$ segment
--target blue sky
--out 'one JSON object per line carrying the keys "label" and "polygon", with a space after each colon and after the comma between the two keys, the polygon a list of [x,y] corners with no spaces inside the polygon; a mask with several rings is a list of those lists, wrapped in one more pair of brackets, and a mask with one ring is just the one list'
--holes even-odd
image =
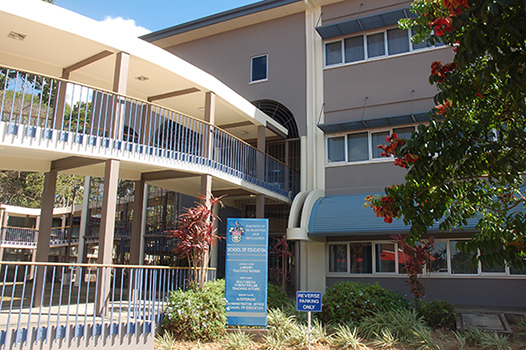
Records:
{"label": "blue sky", "polygon": [[257,2],[259,0],[55,0],[55,5],[62,7],[99,21],[104,21],[107,17],[116,18],[121,18],[125,20],[134,20],[136,26],[143,27],[150,31],[155,31],[193,20],[213,14]]}

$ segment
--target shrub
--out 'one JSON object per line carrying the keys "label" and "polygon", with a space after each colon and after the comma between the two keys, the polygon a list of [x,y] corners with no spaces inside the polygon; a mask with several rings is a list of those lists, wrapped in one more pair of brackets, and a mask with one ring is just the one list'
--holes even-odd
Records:
{"label": "shrub", "polygon": [[360,323],[359,327],[359,331],[366,339],[375,339],[387,329],[393,337],[398,339],[402,342],[408,343],[415,340],[415,335],[428,328],[422,318],[423,317],[418,316],[415,310],[405,309],[398,310],[379,311],[371,315],[364,317]]}
{"label": "shrub", "polygon": [[168,302],[163,321],[163,326],[164,330],[173,333],[178,339],[197,340],[214,340],[223,335],[226,323],[226,303],[224,297],[225,284],[224,279],[212,282],[208,282],[204,284],[203,289],[190,289],[186,291],[178,290],[171,293]]}
{"label": "shrub", "polygon": [[333,321],[338,322],[359,321],[364,317],[379,311],[406,309],[410,307],[409,303],[404,297],[397,293],[388,290],[382,287],[378,283],[372,284],[366,284],[346,281],[338,283],[327,289],[323,299],[323,310],[319,317],[325,322]]}
{"label": "shrub", "polygon": [[417,312],[424,320],[430,327],[437,328],[444,328],[452,330],[456,329],[456,313],[454,305],[446,301],[440,300],[436,300],[429,302],[423,301],[419,301],[416,306]]}
{"label": "shrub", "polygon": [[254,348],[255,344],[252,334],[244,332],[238,329],[236,332],[227,333],[224,339],[222,347],[227,350],[242,350]]}
{"label": "shrub", "polygon": [[274,284],[268,283],[267,294],[267,308],[270,309],[282,308],[286,306],[289,302],[286,292],[280,287]]}

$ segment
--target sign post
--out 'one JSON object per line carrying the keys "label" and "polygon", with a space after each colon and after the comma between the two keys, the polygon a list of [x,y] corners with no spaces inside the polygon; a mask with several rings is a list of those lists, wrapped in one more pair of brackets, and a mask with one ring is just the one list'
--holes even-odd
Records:
{"label": "sign post", "polygon": [[299,311],[308,312],[308,349],[310,350],[310,346],[311,328],[311,312],[322,312],[322,293],[320,292],[298,291],[296,294],[296,310]]}
{"label": "sign post", "polygon": [[227,324],[238,326],[266,326],[268,262],[268,219],[234,219],[228,218],[227,223],[226,265],[225,270],[226,277],[225,286],[225,296],[227,303]]}

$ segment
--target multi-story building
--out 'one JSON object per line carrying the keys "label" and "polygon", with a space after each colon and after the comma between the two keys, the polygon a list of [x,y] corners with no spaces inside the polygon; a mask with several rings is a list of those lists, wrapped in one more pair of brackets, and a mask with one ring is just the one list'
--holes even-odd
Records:
{"label": "multi-story building", "polygon": [[[287,235],[288,241],[296,241],[296,257],[298,288],[302,290],[322,290],[340,280],[375,282],[408,295],[403,268],[406,252],[392,240],[391,235],[408,231],[400,220],[387,225],[368,208],[362,208],[366,195],[382,192],[387,185],[403,182],[405,169],[393,167],[393,159],[381,157],[377,145],[385,142],[385,138],[394,132],[403,137],[409,137],[419,124],[428,122],[428,111],[434,107],[433,98],[437,90],[427,82],[432,61],[451,62],[453,55],[450,47],[410,43],[411,32],[398,28],[398,19],[411,17],[410,1],[390,0],[359,1],[354,0],[267,0],[151,33],[142,38],[194,64],[217,77],[288,128],[290,137],[300,138],[301,192],[296,196],[289,212]],[[519,271],[505,266],[489,268],[481,265],[474,267],[469,264],[469,257],[455,249],[456,241],[468,239],[475,229],[472,223],[462,231],[446,232],[430,231],[436,237],[431,262],[427,267],[427,298],[447,300],[462,305],[526,306],[526,300],[522,292],[526,283],[526,271]],[[243,126],[232,124],[228,130],[234,134],[243,135]]]}

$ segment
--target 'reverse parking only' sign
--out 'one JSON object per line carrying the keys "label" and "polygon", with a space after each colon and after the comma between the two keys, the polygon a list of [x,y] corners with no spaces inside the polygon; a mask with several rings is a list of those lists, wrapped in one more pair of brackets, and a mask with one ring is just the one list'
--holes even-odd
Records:
{"label": "'reverse parking only' sign", "polygon": [[226,277],[225,290],[227,321],[228,325],[243,326],[266,326],[268,262],[268,219],[234,219],[228,218],[227,223],[226,261],[225,272]]}
{"label": "'reverse parking only' sign", "polygon": [[322,312],[322,292],[298,291],[296,294],[296,307],[297,311],[312,312]]}

